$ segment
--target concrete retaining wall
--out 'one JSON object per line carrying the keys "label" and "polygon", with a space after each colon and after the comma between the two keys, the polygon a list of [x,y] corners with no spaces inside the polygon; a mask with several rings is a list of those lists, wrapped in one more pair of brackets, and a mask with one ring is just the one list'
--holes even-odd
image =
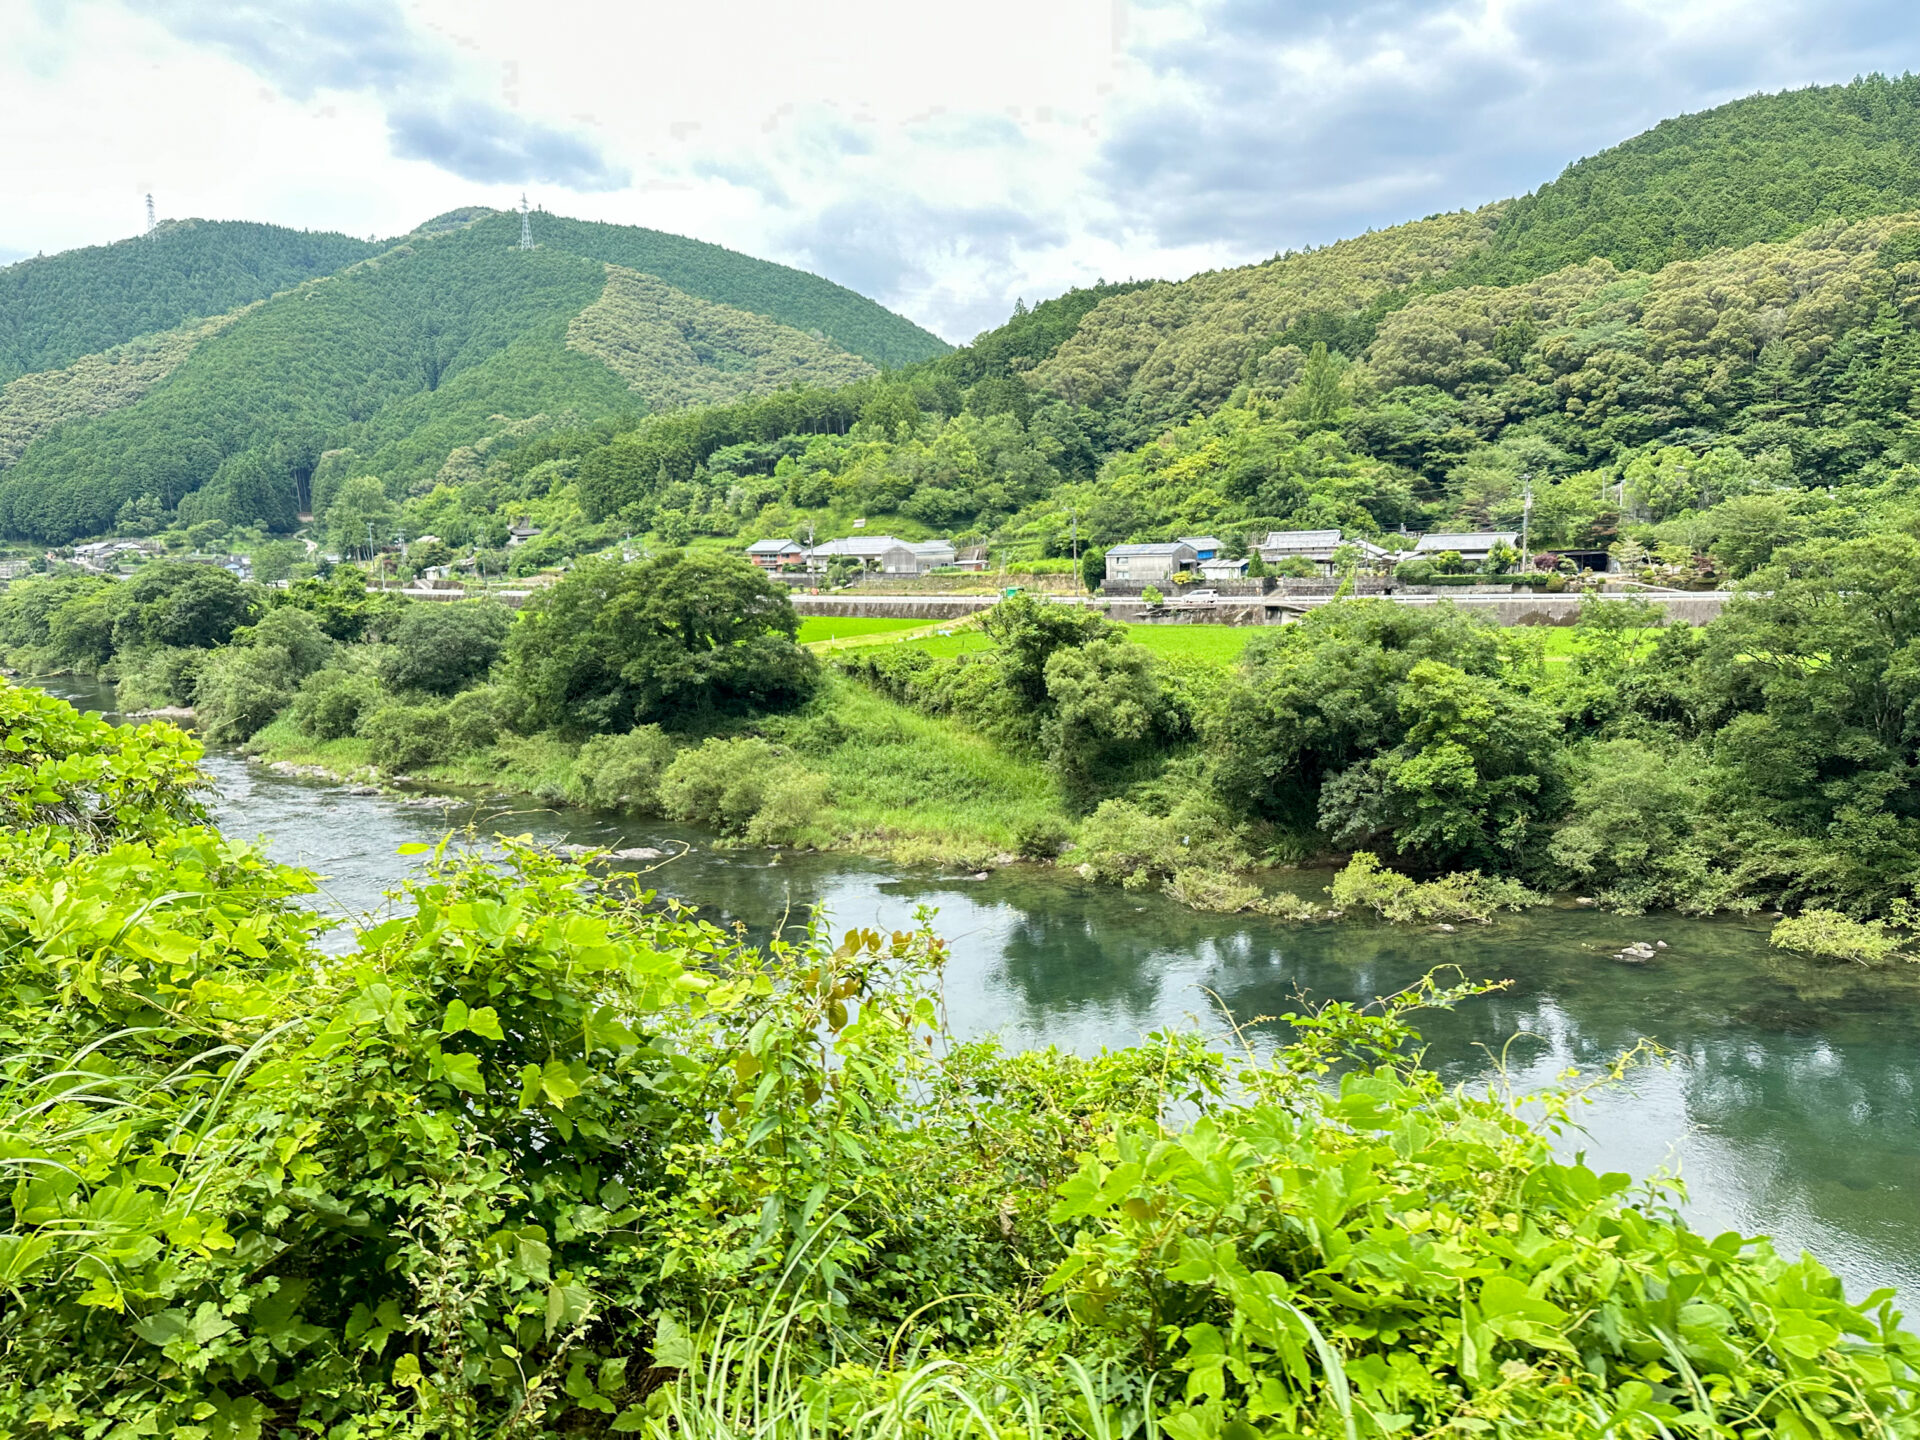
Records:
{"label": "concrete retaining wall", "polygon": [[998,601],[999,596],[886,597],[794,595],[791,599],[796,613],[803,617],[915,619],[929,621],[961,618],[989,608]]}
{"label": "concrete retaining wall", "polygon": [[[1274,595],[1257,598],[1225,598],[1217,605],[1172,605],[1153,610],[1138,600],[1108,600],[1100,605],[1113,619],[1128,623],[1257,625],[1289,623],[1310,608],[1336,602],[1331,597]],[[932,621],[964,618],[997,604],[998,596],[888,597],[794,595],[794,610],[804,617],[865,617]],[[1489,615],[1499,625],[1571,625],[1578,617],[1581,601],[1577,595],[1475,594],[1410,595],[1403,592],[1387,597],[1392,603],[1419,606],[1450,603],[1465,611]],[[1660,607],[1666,620],[1702,625],[1718,617],[1728,597],[1724,591],[1644,596]]]}

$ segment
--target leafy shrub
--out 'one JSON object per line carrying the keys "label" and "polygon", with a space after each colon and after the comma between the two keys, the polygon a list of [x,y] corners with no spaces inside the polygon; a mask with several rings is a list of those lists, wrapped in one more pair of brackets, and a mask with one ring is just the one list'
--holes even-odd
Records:
{"label": "leafy shrub", "polygon": [[1485,924],[1501,909],[1516,910],[1544,902],[1545,898],[1513,880],[1483,875],[1477,871],[1455,872],[1425,883],[1382,867],[1376,855],[1359,851],[1328,887],[1335,910],[1372,909],[1383,918],[1395,922],[1465,921]]}
{"label": "leafy shrub", "polygon": [[1165,894],[1194,910],[1226,914],[1240,913],[1260,909],[1263,894],[1258,887],[1223,873],[1198,867],[1176,869],[1162,887]]}
{"label": "leafy shrub", "polygon": [[323,741],[341,739],[355,734],[362,716],[386,699],[377,679],[369,673],[328,667],[304,679],[289,708],[289,719],[304,735]]}
{"label": "leafy shrub", "polygon": [[621,735],[592,736],[581,748],[569,778],[568,799],[591,808],[640,814],[656,812],[660,806],[659,781],[674,758],[674,745],[658,726],[642,726]]}
{"label": "leafy shrub", "polygon": [[659,781],[660,806],[671,817],[712,827],[724,834],[757,843],[787,843],[811,821],[827,800],[826,782],[762,739],[709,739],[699,747],[681,752],[666,769]]}
{"label": "leafy shrub", "polygon": [[461,692],[447,701],[444,710],[448,731],[448,753],[451,757],[486,749],[496,744],[502,734],[514,728],[521,707],[516,696],[499,686],[483,686]]}
{"label": "leafy shrub", "polygon": [[286,651],[274,646],[231,645],[210,652],[197,671],[194,688],[194,707],[199,731],[213,740],[231,742],[244,741],[268,724],[293,700],[300,677]]}
{"label": "leafy shrub", "polygon": [[116,691],[117,701],[123,710],[187,706],[192,704],[199,671],[209,652],[201,649],[182,647],[162,647],[124,661]]}
{"label": "leafy shrub", "polygon": [[1774,946],[1823,959],[1849,962],[1864,965],[1880,965],[1896,958],[1913,958],[1900,953],[1906,938],[1889,933],[1885,921],[1856,921],[1833,910],[1813,909],[1777,922],[1768,938]]}
{"label": "leafy shrub", "polygon": [[1165,599],[1164,594],[1156,587],[1149,585],[1142,590],[1141,597],[1142,602],[1149,606],[1159,606],[1163,604]]}
{"label": "leafy shrub", "polygon": [[1082,824],[1079,841],[1072,853],[1083,875],[1132,890],[1152,889],[1172,878],[1175,871],[1188,864],[1188,856],[1171,822],[1125,800],[1111,799],[1102,803]]}
{"label": "leafy shrub", "polygon": [[369,757],[375,765],[389,772],[405,772],[438,762],[451,754],[451,740],[445,707],[436,705],[407,705],[389,703],[375,710],[361,722],[358,733],[367,740]]}
{"label": "leafy shrub", "polygon": [[767,785],[762,799],[746,829],[745,838],[750,844],[779,845],[796,843],[816,821],[831,797],[826,777],[797,766],[777,771]]}
{"label": "leafy shrub", "polygon": [[914,703],[916,681],[938,663],[926,651],[912,645],[877,645],[847,652],[833,662],[841,672],[866,684],[892,699],[904,703]]}
{"label": "leafy shrub", "polygon": [[387,635],[390,647],[381,662],[381,679],[395,691],[416,690],[443,696],[487,675],[502,654],[513,615],[502,605],[490,600],[462,602],[424,601],[409,604]]}
{"label": "leafy shrub", "polygon": [[1072,832],[1065,822],[1051,815],[1041,815],[1021,822],[1016,826],[1014,835],[1016,851],[1023,857],[1034,860],[1052,860],[1071,844]]}
{"label": "leafy shrub", "polygon": [[324,667],[333,654],[334,643],[311,613],[294,608],[280,608],[270,612],[247,630],[236,634],[234,643],[243,643],[258,648],[277,648],[286,654],[289,670],[295,676],[302,679]]}
{"label": "leafy shrub", "polygon": [[[1471,1093],[1419,1064],[1414,1009],[1457,1005],[1482,987],[1423,984],[1367,1013],[1336,1003],[1299,1017],[1272,1058],[1231,1062],[1198,1033],[1092,1055],[942,1043],[939,990],[945,948],[933,933],[801,932],[763,951],[613,875],[519,845],[434,858],[345,958],[322,955],[300,898],[313,880],[196,826],[194,744],[169,726],[116,730],[45,697],[5,689],[0,718],[20,763],[1,771],[0,980],[21,1002],[0,1013],[0,1246],[21,1339],[0,1392],[0,1432],[38,1436],[55,1416],[101,1412],[131,1435],[418,1435],[732,1434],[713,1420],[752,1413],[763,1436],[856,1433],[941,1436],[1487,1436],[1740,1439],[1912,1435],[1920,1348],[1883,1291],[1859,1303],[1812,1257],[1781,1258],[1767,1240],[1692,1232],[1667,1192],[1595,1172],[1562,1147],[1571,1101]],[[884,1354],[913,1315],[915,1355],[899,1367],[847,1360]]]}

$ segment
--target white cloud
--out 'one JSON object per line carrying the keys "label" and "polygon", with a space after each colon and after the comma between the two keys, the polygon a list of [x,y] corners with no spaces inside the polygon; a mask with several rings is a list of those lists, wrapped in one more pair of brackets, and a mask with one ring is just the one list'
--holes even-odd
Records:
{"label": "white cloud", "polygon": [[1100,276],[1179,275],[1523,190],[1665,115],[1764,87],[1845,79],[1862,69],[1902,69],[1920,45],[1920,13],[1884,0],[1214,0],[980,0],[968,7],[901,7],[896,0],[836,0],[829,6],[738,0],[703,6],[566,0],[175,0],[0,0],[1,256],[99,242],[137,230],[148,188],[166,216],[197,214],[392,235],[460,203],[512,204],[524,186],[552,211],[678,231],[821,271],[958,340],[1005,317],[1017,294],[1031,301]]}

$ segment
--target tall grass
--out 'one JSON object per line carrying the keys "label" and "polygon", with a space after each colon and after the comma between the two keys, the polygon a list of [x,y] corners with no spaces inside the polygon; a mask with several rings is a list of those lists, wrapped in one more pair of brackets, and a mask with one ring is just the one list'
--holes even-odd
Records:
{"label": "tall grass", "polygon": [[[1044,1374],[1009,1364],[963,1363],[943,1356],[913,1352],[894,1365],[847,1361],[821,1369],[816,1352],[799,1342],[802,1314],[796,1305],[781,1312],[767,1311],[736,1329],[731,1313],[688,1343],[687,1365],[646,1403],[645,1434],[657,1440],[960,1440],[1159,1440],[1161,1431],[1150,1382],[1143,1390],[1107,1364],[1095,1370],[1069,1355]],[[796,1363],[803,1350],[815,1357],[813,1368]]]}
{"label": "tall grass", "polygon": [[995,853],[1016,850],[1021,828],[1060,816],[1061,802],[1053,776],[1038,761],[1014,755],[964,727],[917,713],[847,679],[829,679],[826,711],[851,738],[822,753],[806,755],[807,763],[828,776],[833,800],[826,822],[839,833],[905,860],[987,858]]}

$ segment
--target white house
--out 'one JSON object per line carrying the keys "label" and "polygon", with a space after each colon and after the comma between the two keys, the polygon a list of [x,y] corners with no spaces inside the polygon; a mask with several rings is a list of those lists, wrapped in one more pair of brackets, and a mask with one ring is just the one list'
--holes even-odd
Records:
{"label": "white house", "polygon": [[1203,578],[1209,581],[1233,581],[1245,579],[1250,563],[1244,558],[1236,560],[1224,557],[1199,560],[1198,569]]}
{"label": "white house", "polygon": [[1183,541],[1155,543],[1127,544],[1112,547],[1105,552],[1107,578],[1124,583],[1143,583],[1169,579],[1178,572],[1193,570],[1199,558],[1193,546]]}
{"label": "white house", "polygon": [[1518,551],[1519,532],[1457,532],[1421,535],[1413,553],[1422,558],[1431,559],[1443,552],[1456,552],[1469,567],[1477,567],[1485,562],[1495,546],[1501,544]]}
{"label": "white house", "polygon": [[809,569],[823,569],[834,558],[848,558],[860,561],[864,567],[892,575],[915,575],[955,563],[955,551],[950,543],[943,541],[907,542],[888,535],[863,535],[821,543],[807,553]]}

